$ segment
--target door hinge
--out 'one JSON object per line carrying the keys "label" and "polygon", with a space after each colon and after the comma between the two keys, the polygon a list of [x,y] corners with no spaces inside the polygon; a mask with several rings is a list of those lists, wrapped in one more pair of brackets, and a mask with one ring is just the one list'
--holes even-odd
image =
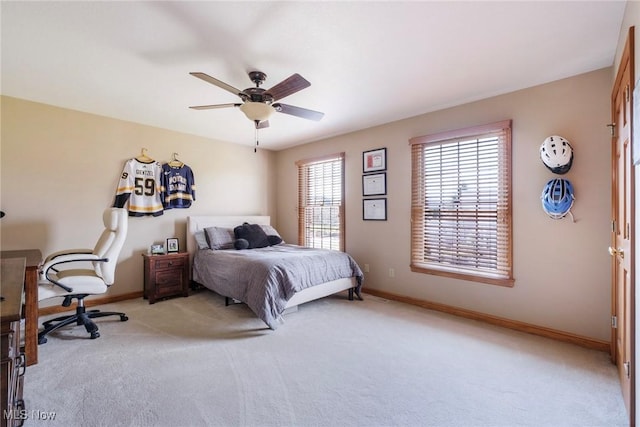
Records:
{"label": "door hinge", "polygon": [[615,329],[617,328],[617,316],[612,316],[611,319],[611,327]]}
{"label": "door hinge", "polygon": [[608,126],[610,129],[611,136],[614,137],[615,135],[615,131],[616,123],[610,123],[612,124],[607,124],[607,128]]}
{"label": "door hinge", "polygon": [[615,219],[611,221],[611,229],[612,233],[616,234],[616,221]]}
{"label": "door hinge", "polygon": [[624,368],[625,372],[627,378],[630,378],[630,361],[627,361],[623,363]]}
{"label": "door hinge", "polygon": [[628,84],[625,88],[625,101],[628,103],[630,100],[630,87]]}

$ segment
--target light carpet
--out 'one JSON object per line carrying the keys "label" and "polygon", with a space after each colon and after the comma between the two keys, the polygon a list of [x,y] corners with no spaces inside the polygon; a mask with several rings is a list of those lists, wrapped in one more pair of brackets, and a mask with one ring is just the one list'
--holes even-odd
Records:
{"label": "light carpet", "polygon": [[628,425],[615,368],[604,353],[364,294],[365,301],[348,301],[343,294],[302,305],[297,312],[286,315],[284,324],[272,332],[243,305],[224,306],[224,298],[205,289],[186,298],[174,298],[151,305],[143,298],[106,305],[100,309],[126,312],[130,320],[122,323],[117,317],[98,319],[101,337],[91,341],[81,326],[52,333],[47,344],[39,346],[39,363],[26,369],[25,398],[29,416],[25,426],[351,426],[452,426],[460,427],[545,426],[615,427]]}

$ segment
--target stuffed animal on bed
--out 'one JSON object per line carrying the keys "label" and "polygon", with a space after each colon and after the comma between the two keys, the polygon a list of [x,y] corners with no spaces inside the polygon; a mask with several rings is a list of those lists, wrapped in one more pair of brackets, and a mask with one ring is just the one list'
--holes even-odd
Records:
{"label": "stuffed animal on bed", "polygon": [[267,235],[263,228],[258,224],[250,224],[245,222],[241,225],[234,228],[234,233],[235,239],[234,244],[234,248],[238,250],[247,249],[261,248],[276,245],[282,243],[281,237],[277,235]]}

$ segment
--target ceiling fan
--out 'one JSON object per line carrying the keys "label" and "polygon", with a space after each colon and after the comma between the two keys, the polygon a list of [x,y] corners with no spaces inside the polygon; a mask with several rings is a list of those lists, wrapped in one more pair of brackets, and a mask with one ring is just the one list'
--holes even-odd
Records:
{"label": "ceiling fan", "polygon": [[201,110],[234,107],[238,107],[247,117],[255,123],[256,129],[269,127],[269,117],[275,112],[287,114],[306,119],[317,121],[322,119],[324,113],[282,103],[275,102],[310,86],[309,82],[297,73],[292,75],[269,89],[259,87],[266,79],[266,74],[259,71],[252,71],[248,73],[250,79],[254,82],[256,86],[241,90],[201,72],[191,72],[190,74],[236,95],[241,98],[242,103],[232,103],[196,106],[188,107],[192,109]]}

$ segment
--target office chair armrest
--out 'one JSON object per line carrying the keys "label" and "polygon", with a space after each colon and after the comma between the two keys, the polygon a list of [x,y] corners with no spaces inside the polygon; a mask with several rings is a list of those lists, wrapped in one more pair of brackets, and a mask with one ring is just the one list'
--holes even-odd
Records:
{"label": "office chair armrest", "polygon": [[52,253],[45,258],[44,262],[45,264],[54,259],[62,255],[81,254],[89,254],[93,252],[93,250],[91,249],[86,249],[82,248],[84,249],[71,249],[63,250]]}
{"label": "office chair armrest", "polygon": [[107,262],[109,258],[101,258],[91,253],[73,253],[75,254],[59,255],[47,263],[43,264],[40,271],[46,280],[62,288],[68,292],[73,292],[73,289],[67,286],[62,284],[50,276],[50,271],[56,272],[60,271],[56,267],[61,264],[65,264],[79,262]]}
{"label": "office chair armrest", "polygon": [[[44,262],[41,268],[41,272],[45,272],[55,266],[59,264],[65,264],[73,262],[88,262],[103,261],[105,260],[98,257],[98,256],[91,253],[83,253],[79,252],[75,253],[60,254],[49,260]],[[57,269],[53,268],[55,272]]]}

